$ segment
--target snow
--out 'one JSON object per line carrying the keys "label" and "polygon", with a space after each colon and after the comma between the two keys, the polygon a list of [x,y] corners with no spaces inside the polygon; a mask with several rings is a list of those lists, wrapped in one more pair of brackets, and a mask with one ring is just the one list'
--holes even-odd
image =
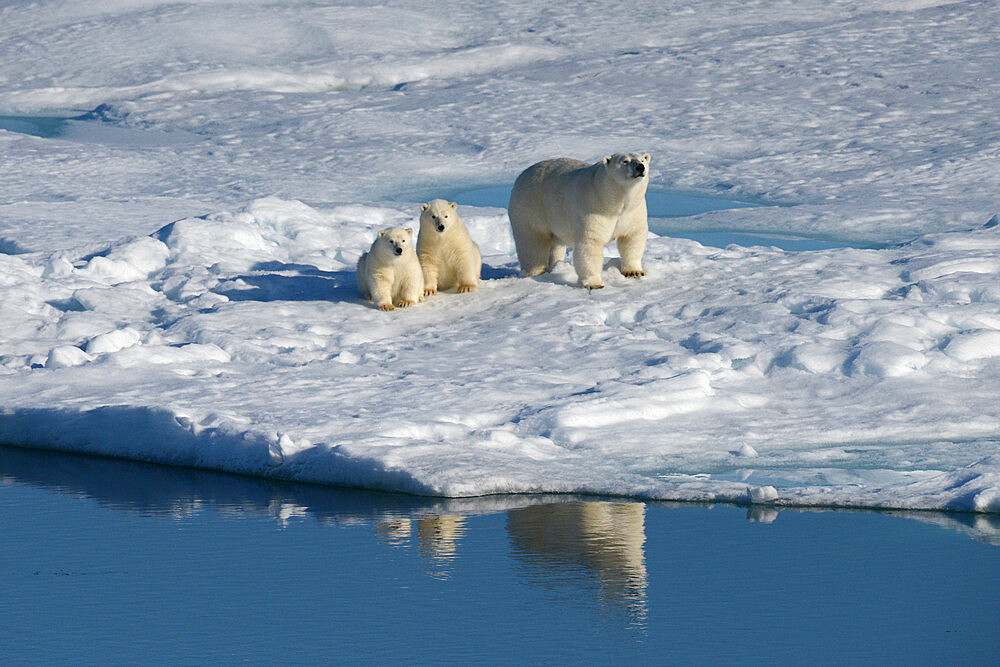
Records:
{"label": "snow", "polygon": [[[809,505],[1000,512],[1000,227],[996,225],[1000,176],[1000,82],[992,34],[1000,9],[989,2],[747,2],[695,0],[634,10],[626,2],[562,7],[528,3],[391,3],[378,9],[313,2],[47,2],[0,4],[0,442],[282,478],[456,497],[508,493],[587,493],[780,507]],[[641,281],[622,278],[611,248],[601,291],[581,290],[569,263],[541,278],[520,278],[504,209],[460,203],[461,214],[484,257],[483,283],[473,294],[440,294],[413,308],[385,314],[358,297],[353,265],[380,228],[417,225],[420,203],[449,192],[506,186],[531,162],[562,155],[591,160],[620,149],[652,152],[652,188],[765,203],[655,221]],[[763,245],[709,247],[671,233],[738,232],[853,241],[856,246],[795,253]]]}

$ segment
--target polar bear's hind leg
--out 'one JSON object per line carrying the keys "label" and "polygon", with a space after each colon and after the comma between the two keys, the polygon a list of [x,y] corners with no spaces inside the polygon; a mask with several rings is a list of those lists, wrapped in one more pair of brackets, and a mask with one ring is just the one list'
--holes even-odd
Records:
{"label": "polar bear's hind leg", "polygon": [[549,252],[547,269],[550,273],[557,264],[565,260],[567,250],[566,246],[561,244],[557,241],[554,241],[550,247]]}
{"label": "polar bear's hind leg", "polygon": [[546,272],[549,268],[548,264],[550,249],[554,240],[551,234],[538,233],[525,225],[514,225],[514,237],[516,250],[523,274],[528,277],[539,275]]}

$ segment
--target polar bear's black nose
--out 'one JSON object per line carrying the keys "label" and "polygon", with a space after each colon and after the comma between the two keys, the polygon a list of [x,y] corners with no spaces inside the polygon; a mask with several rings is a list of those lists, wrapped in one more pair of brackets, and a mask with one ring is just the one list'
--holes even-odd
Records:
{"label": "polar bear's black nose", "polygon": [[395,247],[395,254],[398,255],[402,255],[403,251],[404,250],[400,247]]}
{"label": "polar bear's black nose", "polygon": [[640,162],[641,163],[636,163],[635,168],[635,169],[637,176],[643,176],[645,173],[645,166],[644,164]]}
{"label": "polar bear's black nose", "polygon": [[445,230],[445,226],[441,224],[438,224],[437,227],[436,226],[438,232],[442,232]]}

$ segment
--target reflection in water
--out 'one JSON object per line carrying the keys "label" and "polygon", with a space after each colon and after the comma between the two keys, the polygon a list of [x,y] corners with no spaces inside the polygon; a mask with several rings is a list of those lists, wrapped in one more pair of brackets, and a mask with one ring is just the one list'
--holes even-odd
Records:
{"label": "reflection in water", "polygon": [[[91,499],[113,509],[183,520],[206,510],[233,517],[270,516],[282,530],[308,518],[329,526],[370,525],[378,542],[389,548],[407,549],[414,546],[430,577],[448,579],[462,553],[462,543],[470,516],[505,513],[512,553],[532,581],[554,590],[596,586],[599,603],[625,612],[627,625],[644,627],[647,613],[648,579],[644,549],[646,503],[587,501],[567,496],[497,496],[461,499],[441,499],[301,484],[78,455],[0,446],[0,484],[24,484]],[[1000,545],[1000,515],[894,511],[886,513],[927,522],[964,533],[980,541]],[[769,523],[780,517],[773,508],[755,506],[748,508],[747,521]],[[831,511],[799,509],[794,511]]]}
{"label": "reflection in water", "polygon": [[645,533],[645,505],[637,502],[606,502],[590,501],[537,505],[508,511],[507,527],[515,552],[529,568],[540,570],[547,585],[560,580],[558,576],[579,573],[595,579],[599,586],[600,602],[626,610],[631,625],[642,625],[646,617],[647,576],[644,553]]}
{"label": "reflection in water", "polygon": [[434,565],[434,574],[440,577],[447,576],[447,566],[457,557],[458,547],[458,541],[465,529],[465,518],[458,516],[425,516],[418,520],[419,553]]}
{"label": "reflection in water", "polygon": [[[465,530],[466,517],[458,515],[426,515],[417,519],[417,531],[418,553],[429,562],[428,573],[432,576],[443,579],[448,578],[450,574],[449,568],[458,555],[459,542]],[[410,545],[413,532],[413,519],[402,517],[376,520],[376,532],[381,542],[394,547],[406,547]]]}
{"label": "reflection in water", "polygon": [[756,505],[751,505],[747,510],[746,518],[748,522],[755,523],[764,523],[768,524],[772,523],[777,519],[779,514],[777,510],[766,506]]}
{"label": "reflection in water", "polygon": [[409,545],[412,532],[412,520],[404,517],[384,519],[376,521],[376,533],[381,543],[394,547],[403,547]]}

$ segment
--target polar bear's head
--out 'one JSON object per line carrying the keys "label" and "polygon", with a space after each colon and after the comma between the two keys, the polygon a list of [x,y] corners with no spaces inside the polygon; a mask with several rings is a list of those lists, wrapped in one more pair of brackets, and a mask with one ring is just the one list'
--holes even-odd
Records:
{"label": "polar bear's head", "polygon": [[440,199],[435,199],[428,203],[421,205],[421,212],[420,221],[421,227],[433,231],[440,233],[445,233],[458,219],[456,202],[450,202]]}
{"label": "polar bear's head", "polygon": [[604,157],[603,162],[606,169],[613,179],[624,184],[631,184],[643,179],[647,179],[649,174],[650,154],[626,153],[616,153],[616,154]]}
{"label": "polar bear's head", "polygon": [[412,248],[412,237],[413,233],[411,229],[399,227],[391,227],[380,231],[378,238],[379,245],[392,256],[398,257],[403,255],[408,249]]}

